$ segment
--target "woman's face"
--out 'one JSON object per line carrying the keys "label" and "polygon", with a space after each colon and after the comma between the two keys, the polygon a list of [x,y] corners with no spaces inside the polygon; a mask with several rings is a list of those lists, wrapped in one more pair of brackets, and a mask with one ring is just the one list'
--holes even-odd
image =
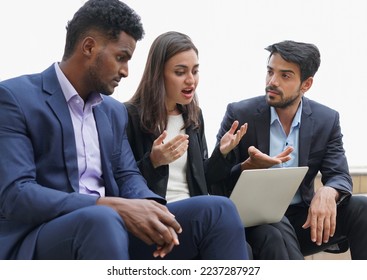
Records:
{"label": "woman's face", "polygon": [[174,110],[177,104],[185,105],[190,103],[194,96],[199,80],[199,68],[198,57],[195,51],[192,49],[177,54],[169,59],[166,63],[164,69],[164,81],[166,92],[166,107],[168,111]]}

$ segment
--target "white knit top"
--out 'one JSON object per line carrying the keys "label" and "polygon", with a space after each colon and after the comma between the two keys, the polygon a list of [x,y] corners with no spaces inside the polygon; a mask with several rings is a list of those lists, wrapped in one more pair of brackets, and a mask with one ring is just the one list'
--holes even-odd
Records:
{"label": "white knit top", "polygon": [[[166,199],[169,202],[171,202],[191,197],[190,196],[186,177],[187,159],[187,152],[185,152],[180,158],[169,164],[169,174],[167,190]],[[182,115],[168,115],[167,134],[165,141],[166,143],[179,134],[185,134],[185,129],[181,129],[184,123]]]}

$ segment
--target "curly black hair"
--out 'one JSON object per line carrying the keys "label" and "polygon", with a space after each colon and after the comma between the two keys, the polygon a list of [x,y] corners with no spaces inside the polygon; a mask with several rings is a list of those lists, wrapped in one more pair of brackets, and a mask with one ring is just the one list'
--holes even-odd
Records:
{"label": "curly black hair", "polygon": [[110,39],[117,39],[118,35],[123,31],[130,35],[137,41],[142,39],[144,35],[144,30],[142,25],[140,16],[126,4],[118,0],[89,0],[75,13],[73,18],[68,23],[66,27],[67,32],[66,37],[66,41],[63,60],[67,59],[72,53],[78,41],[86,34],[90,31],[95,30],[100,32]]}

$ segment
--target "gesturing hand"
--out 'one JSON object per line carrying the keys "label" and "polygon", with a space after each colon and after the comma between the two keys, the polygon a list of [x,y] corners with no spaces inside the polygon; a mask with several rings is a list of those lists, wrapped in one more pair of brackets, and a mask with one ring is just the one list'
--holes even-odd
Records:
{"label": "gesturing hand", "polygon": [[251,146],[248,150],[249,158],[245,160],[245,161],[241,163],[241,168],[242,170],[249,169],[254,169],[269,168],[273,166],[290,160],[291,159],[290,154],[293,150],[293,147],[289,146],[282,152],[276,156],[272,157],[262,152],[253,146]]}
{"label": "gesturing hand", "polygon": [[154,168],[171,163],[179,158],[185,153],[188,148],[188,135],[184,134],[180,134],[175,137],[165,144],[164,141],[167,135],[167,131],[164,131],[153,143],[152,149],[150,155],[150,159]]}
{"label": "gesturing hand", "polygon": [[123,220],[129,232],[131,233],[149,245],[156,244],[157,248],[153,254],[155,258],[159,256],[162,258],[170,252],[173,248],[175,246],[179,245],[178,233],[182,233],[182,228],[175,218],[166,207],[152,200],[140,199],[127,199],[116,197],[104,197],[98,199],[97,204],[109,206],[116,210]]}
{"label": "gesturing hand", "polygon": [[225,156],[233,149],[236,147],[244,135],[246,134],[248,125],[246,123],[241,126],[239,130],[237,130],[236,134],[235,132],[238,127],[239,123],[236,119],[236,121],[234,121],[229,131],[226,132],[221,139],[220,144],[220,149],[221,153]]}

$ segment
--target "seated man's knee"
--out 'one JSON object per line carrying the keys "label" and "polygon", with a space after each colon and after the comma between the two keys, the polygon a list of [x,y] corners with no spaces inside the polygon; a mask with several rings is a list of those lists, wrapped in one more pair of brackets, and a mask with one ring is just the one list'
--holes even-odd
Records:
{"label": "seated man's knee", "polygon": [[178,219],[182,219],[185,217],[191,217],[191,220],[199,220],[204,222],[209,225],[214,224],[219,227],[220,226],[227,227],[230,229],[241,228],[243,232],[243,224],[241,221],[236,207],[231,200],[226,197],[221,196],[204,195],[200,196],[194,196],[188,199],[175,202],[167,204],[169,209]]}
{"label": "seated man's knee", "polygon": [[269,243],[279,244],[280,242],[283,243],[283,236],[281,232],[276,228],[270,225],[263,225],[262,228],[263,229],[261,233],[259,233],[259,236],[262,236],[264,242]]}
{"label": "seated man's knee", "polygon": [[273,226],[268,224],[264,224],[264,225],[255,226],[255,227],[246,228],[246,235],[251,238],[256,238],[257,242],[262,243],[266,243],[270,242],[275,244],[279,244],[281,241],[283,244],[283,238],[282,234],[280,230]]}
{"label": "seated man's knee", "polygon": [[221,221],[220,223],[229,228],[233,229],[237,228],[243,231],[244,225],[241,220],[238,212],[236,207],[232,201],[226,197],[220,196],[209,196],[210,200],[208,204],[207,208],[210,214]]}
{"label": "seated man's knee", "polygon": [[215,209],[220,209],[225,212],[228,213],[232,213],[235,215],[237,215],[238,214],[237,209],[233,202],[231,200],[226,197],[222,196],[209,196],[209,200],[208,200],[207,204]]}
{"label": "seated man's knee", "polygon": [[85,211],[81,211],[80,216],[81,225],[86,229],[91,230],[95,230],[99,232],[103,232],[108,233],[108,231],[113,230],[125,229],[125,226],[121,218],[115,210],[109,207],[105,206],[92,206],[85,208]]}

